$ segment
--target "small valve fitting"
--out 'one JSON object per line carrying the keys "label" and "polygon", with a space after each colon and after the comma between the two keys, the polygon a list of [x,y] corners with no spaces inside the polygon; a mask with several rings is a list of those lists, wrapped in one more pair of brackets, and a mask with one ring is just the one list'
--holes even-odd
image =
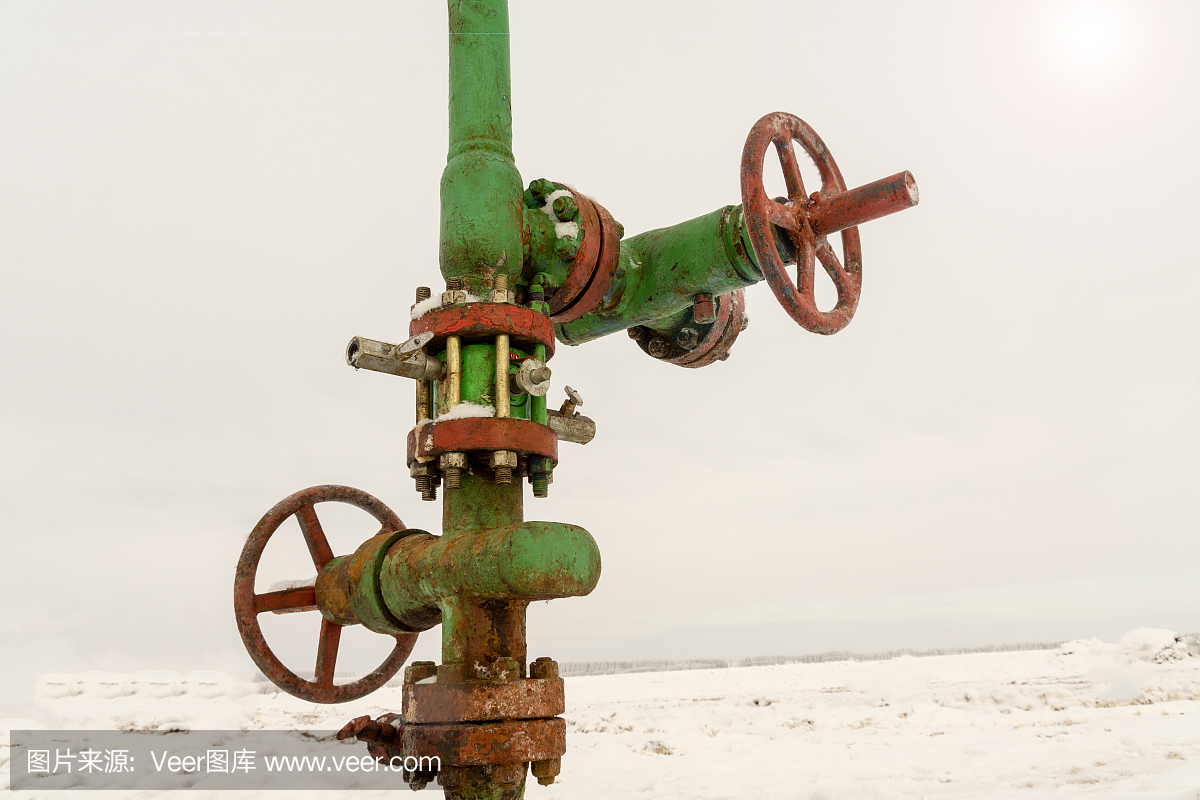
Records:
{"label": "small valve fitting", "polygon": [[567,395],[567,400],[564,401],[560,407],[559,412],[563,417],[570,417],[575,415],[577,406],[583,406],[583,397],[575,390],[569,386],[565,386],[564,389]]}
{"label": "small valve fitting", "polygon": [[432,332],[418,335],[399,345],[358,337],[352,338],[347,346],[345,356],[347,364],[357,369],[364,369],[421,380],[440,379],[444,373],[444,366],[440,361],[425,354],[422,349],[432,338]]}

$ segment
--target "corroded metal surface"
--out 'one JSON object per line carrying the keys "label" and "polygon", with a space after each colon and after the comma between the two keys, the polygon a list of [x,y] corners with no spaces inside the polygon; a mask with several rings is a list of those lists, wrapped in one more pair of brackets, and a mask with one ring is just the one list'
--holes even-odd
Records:
{"label": "corroded metal surface", "polygon": [[400,729],[400,745],[396,754],[404,756],[425,757],[438,757],[444,765],[473,766],[507,764],[546,760],[561,757],[566,751],[566,723],[562,718],[499,721],[485,723],[405,725]]}
{"label": "corroded metal surface", "polygon": [[480,302],[439,307],[410,322],[410,337],[427,331],[435,334],[427,346],[429,352],[437,352],[444,344],[448,336],[455,335],[467,340],[488,340],[500,334],[509,334],[515,346],[541,344],[547,348],[547,359],[553,354],[555,343],[553,325],[546,316],[525,307],[509,304],[485,303]]}
{"label": "corroded metal surface", "polygon": [[405,625],[387,610],[380,584],[380,573],[384,559],[391,547],[403,537],[433,538],[428,532],[414,529],[378,534],[360,546],[353,555],[333,559],[318,575],[316,587],[316,601],[325,620],[343,625],[360,624],[372,631],[389,635],[414,634],[429,627],[412,628]]}
{"label": "corroded metal surface", "polygon": [[402,719],[408,723],[433,723],[463,721],[496,721],[510,719],[546,718],[561,715],[565,711],[564,684],[561,678],[541,679],[532,678],[506,681],[478,681],[466,683],[442,683],[412,684],[404,686]]}
{"label": "corroded metal surface", "polygon": [[[860,296],[862,259],[857,224],[913,206],[918,202],[915,180],[906,172],[848,192],[839,168],[822,140],[810,126],[794,115],[778,112],[762,117],[751,130],[744,148],[741,169],[741,188],[745,218],[758,264],[782,307],[802,326],[815,333],[832,334],[844,328],[852,318]],[[787,191],[787,200],[769,198],[763,184],[764,159],[771,144],[776,148]],[[819,260],[834,284],[838,297],[834,308],[824,313],[817,308],[814,296],[815,262]],[[807,195],[792,142],[798,142],[815,164],[822,179],[821,191]],[[782,228],[796,248],[797,280],[793,283],[778,252],[772,225]],[[834,231],[841,231],[844,266],[832,249],[825,235]]]}
{"label": "corroded metal surface", "polygon": [[408,438],[408,463],[438,456],[443,453],[505,450],[548,458],[558,463],[557,437],[552,429],[545,425],[517,418],[468,417],[425,424],[409,431]]}
{"label": "corroded metal surface", "polygon": [[[659,360],[689,368],[700,368],[728,358],[732,347],[738,336],[747,326],[744,291],[738,290],[718,296],[714,301],[715,318],[707,327],[700,323],[687,320],[677,328],[663,332],[639,326],[629,330],[629,334],[643,351]],[[692,331],[692,339],[687,341],[688,347],[680,343],[688,331]]]}
{"label": "corroded metal surface", "polygon": [[251,657],[266,676],[284,691],[311,702],[336,703],[357,699],[380,687],[397,672],[409,655],[416,641],[416,634],[397,635],[394,649],[381,666],[367,676],[347,684],[335,685],[333,679],[342,625],[323,618],[318,646],[314,681],[305,680],[284,666],[265,641],[257,617],[263,611],[287,611],[291,602],[297,611],[316,607],[315,589],[290,590],[257,595],[254,590],[257,568],[268,541],[286,519],[295,515],[318,573],[334,558],[314,507],[321,502],[347,503],[370,513],[382,525],[381,534],[405,530],[405,524],[383,503],[367,493],[345,486],[326,485],[314,487],[293,494],[268,511],[255,527],[247,540],[238,563],[234,588],[234,608],[239,631]]}

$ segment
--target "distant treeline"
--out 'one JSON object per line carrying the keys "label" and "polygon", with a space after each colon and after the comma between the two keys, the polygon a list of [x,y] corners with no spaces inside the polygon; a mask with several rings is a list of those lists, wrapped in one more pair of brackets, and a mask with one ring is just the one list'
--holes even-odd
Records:
{"label": "distant treeline", "polygon": [[836,651],[805,655],[787,656],[765,656],[731,659],[654,659],[623,661],[570,662],[561,664],[560,671],[563,676],[578,676],[728,668],[845,661],[882,661],[904,656],[922,657],[1003,652],[1050,650],[1057,649],[1064,642],[1036,642],[1032,643],[1017,643],[961,648],[940,648],[928,650],[915,650],[908,648],[867,653],[855,653],[847,651]]}

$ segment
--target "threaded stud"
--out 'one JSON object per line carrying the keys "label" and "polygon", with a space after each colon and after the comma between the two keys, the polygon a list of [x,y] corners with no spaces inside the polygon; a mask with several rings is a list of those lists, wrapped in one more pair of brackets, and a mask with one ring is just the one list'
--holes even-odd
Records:
{"label": "threaded stud", "polygon": [[444,479],[446,490],[461,488],[462,482],[462,470],[457,467],[447,467],[444,471]]}
{"label": "threaded stud", "polygon": [[446,278],[446,286],[448,291],[462,290],[462,279],[457,277]]}
{"label": "threaded stud", "polygon": [[546,498],[548,495],[548,487],[549,483],[547,473],[535,473],[532,479],[533,494],[535,498]]}
{"label": "threaded stud", "polygon": [[509,485],[512,481],[512,468],[507,466],[499,466],[494,469],[495,483],[498,485]]}
{"label": "threaded stud", "polygon": [[502,273],[495,275],[493,285],[494,289],[500,291],[507,291],[509,287],[509,275]]}
{"label": "threaded stud", "polygon": [[416,288],[416,302],[419,303],[431,297],[432,293],[430,287],[421,286]]}
{"label": "threaded stud", "polygon": [[415,477],[415,485],[416,491],[420,493],[423,501],[432,501],[436,499],[436,490],[432,483],[432,478],[428,475],[420,475]]}

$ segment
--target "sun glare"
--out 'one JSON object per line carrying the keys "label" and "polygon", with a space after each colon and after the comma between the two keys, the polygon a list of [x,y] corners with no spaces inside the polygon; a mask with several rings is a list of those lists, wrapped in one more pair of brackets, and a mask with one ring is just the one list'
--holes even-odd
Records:
{"label": "sun glare", "polygon": [[1113,60],[1121,48],[1122,38],[1122,28],[1120,19],[1111,9],[1099,4],[1088,3],[1078,5],[1066,11],[1059,20],[1057,35],[1060,50],[1065,59],[1077,67],[1088,68],[1101,66]]}

